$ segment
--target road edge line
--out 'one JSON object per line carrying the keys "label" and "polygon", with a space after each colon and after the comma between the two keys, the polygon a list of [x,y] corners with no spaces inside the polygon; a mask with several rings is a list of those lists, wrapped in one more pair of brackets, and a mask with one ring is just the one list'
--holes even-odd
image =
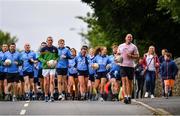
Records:
{"label": "road edge line", "polygon": [[152,107],[149,105],[142,102],[138,101],[134,99],[132,99],[132,102],[139,104],[154,112],[155,114],[153,115],[164,115],[173,116],[171,113],[163,109],[162,109],[158,108],[160,109],[156,108],[158,109]]}

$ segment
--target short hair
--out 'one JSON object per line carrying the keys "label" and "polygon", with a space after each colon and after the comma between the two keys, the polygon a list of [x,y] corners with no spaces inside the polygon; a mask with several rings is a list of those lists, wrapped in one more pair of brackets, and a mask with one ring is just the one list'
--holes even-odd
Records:
{"label": "short hair", "polygon": [[165,55],[170,58],[172,58],[172,54],[170,52],[166,52]]}
{"label": "short hair", "polygon": [[168,50],[166,49],[162,49],[162,51],[168,52]]}
{"label": "short hair", "polygon": [[83,45],[81,48],[81,51],[83,49],[87,50],[88,48],[88,46],[87,45]]}
{"label": "short hair", "polygon": [[59,39],[58,43],[61,42],[65,42],[65,40],[63,39]]}
{"label": "short hair", "polygon": [[13,43],[8,44],[10,45],[15,45],[15,46],[17,45],[13,42]]}
{"label": "short hair", "polygon": [[44,44],[48,44],[46,42],[42,42],[41,45]]}

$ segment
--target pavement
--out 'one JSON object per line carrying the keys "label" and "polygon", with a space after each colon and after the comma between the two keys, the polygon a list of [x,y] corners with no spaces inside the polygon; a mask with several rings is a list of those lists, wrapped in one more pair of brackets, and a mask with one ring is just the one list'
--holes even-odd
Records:
{"label": "pavement", "polygon": [[97,116],[104,115],[109,115],[107,116],[114,115],[180,115],[180,97],[170,97],[169,99],[161,98],[156,98],[152,99],[148,98],[138,99],[134,99],[132,100],[132,104],[125,104],[121,102],[117,102],[103,101],[105,102],[97,101],[61,101],[49,102],[47,103],[43,101],[20,101],[14,102],[0,101],[0,115],[99,115]]}
{"label": "pavement", "polygon": [[148,98],[138,99],[134,99],[133,102],[138,103],[152,111],[156,113],[154,114],[163,115],[180,115],[180,97],[169,97],[168,99],[161,97],[157,98],[153,98],[155,99]]}

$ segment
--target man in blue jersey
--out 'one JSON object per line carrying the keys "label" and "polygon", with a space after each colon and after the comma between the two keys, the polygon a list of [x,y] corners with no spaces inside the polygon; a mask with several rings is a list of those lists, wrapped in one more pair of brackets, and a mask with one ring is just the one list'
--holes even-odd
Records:
{"label": "man in blue jersey", "polygon": [[65,98],[65,93],[67,93],[67,79],[68,63],[68,59],[70,59],[71,55],[70,50],[68,48],[64,47],[65,43],[64,39],[60,39],[58,42],[59,47],[58,50],[58,57],[59,55],[57,66],[57,70],[56,68],[57,73],[58,77],[57,75],[58,81],[58,89],[59,95],[58,99],[60,100],[64,100]]}
{"label": "man in blue jersey", "polygon": [[25,96],[27,101],[28,100],[30,99],[30,95],[32,95],[32,91],[35,91],[33,90],[34,88],[34,70],[33,72],[34,68],[34,64],[37,63],[36,56],[36,54],[32,51],[30,49],[30,45],[31,44],[27,43],[24,45],[24,49],[25,49],[21,54],[21,59],[23,62],[22,68],[25,85],[24,87],[25,91]]}
{"label": "man in blue jersey", "polygon": [[[20,57],[20,53],[16,51],[16,45],[15,43],[11,43],[9,49],[9,51],[4,54],[4,58],[3,59],[4,63],[2,64],[6,67],[7,75],[7,82],[8,84],[6,94],[6,99],[9,100],[11,92],[13,92],[13,97],[12,101],[16,101],[18,99],[16,98],[17,92],[17,84],[19,81],[19,70],[18,66],[21,65],[22,61],[21,63]],[[12,87],[13,89],[13,90],[11,89]],[[6,61],[9,60],[8,62]]]}
{"label": "man in blue jersey", "polygon": [[2,47],[2,51],[0,53],[0,99],[3,99],[5,90],[6,87],[7,89],[7,85],[6,74],[4,70],[3,62],[3,58],[5,53],[8,49],[8,45],[7,44],[3,44]]}

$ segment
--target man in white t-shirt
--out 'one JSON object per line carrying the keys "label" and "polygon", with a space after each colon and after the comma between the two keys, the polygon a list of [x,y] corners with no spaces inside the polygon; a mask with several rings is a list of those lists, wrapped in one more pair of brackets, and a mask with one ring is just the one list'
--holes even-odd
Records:
{"label": "man in white t-shirt", "polygon": [[121,70],[120,72],[122,80],[122,86],[124,93],[124,103],[129,104],[131,103],[132,86],[132,82],[134,74],[134,59],[138,58],[139,57],[139,53],[137,48],[132,42],[133,38],[131,34],[127,34],[125,38],[125,43],[119,45],[118,49],[118,53],[122,56],[123,60],[121,64]]}

